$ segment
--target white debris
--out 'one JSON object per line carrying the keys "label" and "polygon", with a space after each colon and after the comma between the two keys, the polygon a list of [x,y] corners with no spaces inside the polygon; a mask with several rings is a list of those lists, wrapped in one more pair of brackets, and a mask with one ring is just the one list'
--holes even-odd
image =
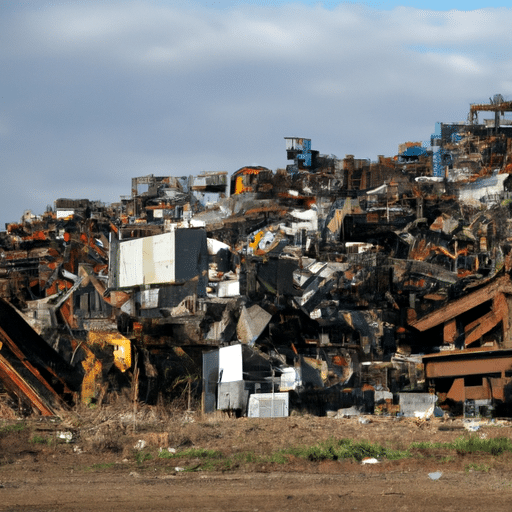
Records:
{"label": "white debris", "polygon": [[172,454],[176,453],[176,449],[174,448],[169,447],[165,448],[160,447],[158,451],[161,453],[165,452],[172,453]]}
{"label": "white debris", "polygon": [[367,458],[362,459],[361,463],[364,464],[376,464],[380,462],[375,458],[371,458],[367,457]]}
{"label": "white debris", "polygon": [[72,442],[73,438],[73,436],[72,432],[68,431],[64,432],[57,432],[57,438],[60,439],[64,440],[67,444],[68,443]]}
{"label": "white debris", "polygon": [[139,450],[141,450],[145,448],[147,444],[145,440],[140,440],[135,444],[134,449]]}

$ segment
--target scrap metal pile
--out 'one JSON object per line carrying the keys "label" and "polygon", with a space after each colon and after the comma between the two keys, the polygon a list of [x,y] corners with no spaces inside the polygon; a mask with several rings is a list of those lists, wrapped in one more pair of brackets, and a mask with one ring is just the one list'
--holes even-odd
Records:
{"label": "scrap metal pile", "polygon": [[[132,193],[113,205],[85,199],[59,199],[42,216],[26,212],[19,224],[8,224],[0,236],[0,379],[5,390],[31,409],[48,416],[79,403],[108,402],[110,395],[128,390],[145,403],[169,400],[186,387],[190,396],[201,396],[204,412],[220,409],[251,415],[282,415],[295,408],[318,414],[372,412],[395,415],[399,406],[397,397],[413,392],[435,392],[441,408],[455,410],[470,399],[502,415],[510,413],[512,374],[511,296],[512,242],[511,207],[512,127],[503,116],[512,106],[496,95],[488,105],[472,105],[468,123],[438,124],[429,144],[401,143],[398,156],[372,161],[323,155],[311,149],[310,139],[286,137],[288,167],[274,171],[263,167],[243,167],[233,174],[208,172],[189,178],[146,176],[132,179]],[[479,110],[494,111],[495,119],[479,125]]]}

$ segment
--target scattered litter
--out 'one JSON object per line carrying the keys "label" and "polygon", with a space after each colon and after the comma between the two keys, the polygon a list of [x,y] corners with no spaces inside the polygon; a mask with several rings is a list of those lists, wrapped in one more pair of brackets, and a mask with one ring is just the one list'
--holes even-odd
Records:
{"label": "scattered litter", "polygon": [[137,472],[133,471],[129,473],[129,475],[130,477],[139,478],[140,476],[141,475]]}
{"label": "scattered litter", "polygon": [[362,459],[361,463],[364,464],[376,464],[380,462],[375,458],[371,458],[367,457],[367,458]]}
{"label": "scattered litter", "polygon": [[147,444],[148,443],[144,440],[140,440],[135,444],[134,449],[139,450],[141,450],[145,448]]}
{"label": "scattered litter", "polygon": [[434,408],[434,417],[439,418],[445,417],[444,416],[444,412],[440,407],[436,406]]}
{"label": "scattered litter", "polygon": [[359,424],[369,424],[373,422],[368,418],[364,417],[359,417],[358,420]]}
{"label": "scattered litter", "polygon": [[185,468],[181,467],[176,467],[174,468],[176,472],[181,472],[185,471]]}
{"label": "scattered litter", "polygon": [[353,407],[343,408],[338,410],[336,416],[334,417],[339,418],[349,417],[360,416],[361,414],[361,410],[356,406],[351,406]]}
{"label": "scattered litter", "polygon": [[168,447],[166,448],[160,447],[158,451],[160,453],[166,452],[174,454],[175,452],[176,454],[176,449],[174,448]]}
{"label": "scattered litter", "polygon": [[428,474],[429,478],[432,480],[439,480],[441,477],[443,473],[439,471],[435,472],[433,472]]}
{"label": "scattered litter", "polygon": [[57,438],[60,439],[64,440],[67,443],[71,443],[73,440],[73,433],[69,431],[65,431],[67,432],[57,432]]}
{"label": "scattered litter", "polygon": [[464,421],[463,425],[465,429],[471,432],[476,432],[480,429],[482,425],[480,422],[474,421]]}

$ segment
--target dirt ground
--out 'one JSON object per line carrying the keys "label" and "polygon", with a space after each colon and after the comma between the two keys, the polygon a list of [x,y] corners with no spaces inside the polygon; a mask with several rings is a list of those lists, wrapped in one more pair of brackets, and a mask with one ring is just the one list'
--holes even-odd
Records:
{"label": "dirt ground", "polygon": [[[313,461],[289,455],[284,463],[273,460],[271,455],[285,448],[309,445],[331,439],[367,440],[394,449],[406,449],[414,442],[450,442],[461,437],[476,436],[487,439],[512,436],[512,422],[502,421],[482,426],[475,432],[467,432],[461,419],[432,419],[428,421],[367,416],[363,424],[359,420],[306,416],[272,419],[231,418],[224,415],[201,417],[196,414],[175,413],[168,415],[148,407],[135,416],[106,408],[96,411],[81,411],[59,420],[0,420],[0,510],[15,511],[196,511],[302,511],[379,510],[450,511],[482,508],[495,511],[512,509],[512,454],[459,453],[454,450],[416,450],[414,456],[397,460],[381,459],[377,464],[364,464],[354,459]],[[223,456],[213,464],[202,458],[179,457],[180,451],[212,449]],[[428,474],[441,472],[440,479],[434,480]],[[162,457],[174,451],[173,458]]]}

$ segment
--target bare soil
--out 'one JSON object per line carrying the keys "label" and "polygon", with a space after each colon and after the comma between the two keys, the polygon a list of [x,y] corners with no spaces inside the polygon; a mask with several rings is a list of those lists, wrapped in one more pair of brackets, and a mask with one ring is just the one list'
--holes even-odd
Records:
{"label": "bare soil", "polygon": [[[512,509],[512,453],[493,455],[479,452],[465,455],[446,449],[416,450],[414,457],[395,460],[382,459],[376,464],[364,464],[355,460],[310,461],[288,455],[286,463],[270,462],[270,456],[279,450],[293,446],[312,445],[329,438],[366,440],[396,449],[406,449],[414,441],[449,442],[463,436],[512,437],[512,423],[505,420],[483,426],[475,433],[465,431],[462,419],[433,419],[429,421],[376,417],[368,417],[370,423],[362,424],[356,419],[340,419],[306,416],[272,419],[231,418],[225,415],[202,417],[198,414],[168,413],[150,407],[139,411],[134,422],[133,415],[108,408],[94,411],[80,411],[60,420],[0,420],[0,510],[17,511],[155,511],[164,510],[187,511],[297,511],[384,510],[445,511],[485,509],[495,511]],[[223,459],[212,464],[208,459],[162,458],[161,452],[168,453],[168,448],[179,451],[195,448],[221,451]],[[437,481],[428,476],[433,472],[443,473]],[[68,443],[63,437],[71,435],[74,439]],[[237,456],[252,453],[252,458]]]}

